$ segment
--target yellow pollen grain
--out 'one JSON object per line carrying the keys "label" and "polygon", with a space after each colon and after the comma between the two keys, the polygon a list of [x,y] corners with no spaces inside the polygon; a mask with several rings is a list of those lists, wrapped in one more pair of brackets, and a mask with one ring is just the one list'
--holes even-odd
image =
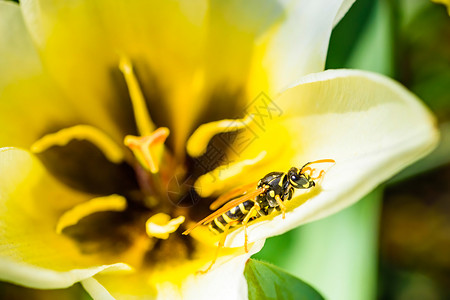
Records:
{"label": "yellow pollen grain", "polygon": [[35,153],[40,153],[54,146],[64,146],[73,140],[86,140],[94,144],[97,148],[101,150],[107,159],[114,163],[121,163],[125,158],[125,150],[110,137],[105,133],[99,129],[88,125],[78,125],[72,127],[66,128],[54,133],[46,135],[34,143],[31,147],[31,151]]}
{"label": "yellow pollen grain", "polygon": [[180,216],[176,218],[171,219],[170,216],[164,213],[158,213],[149,218],[146,223],[146,231],[149,237],[155,237],[161,239],[167,239],[171,233],[175,232],[179,227],[185,220],[185,216]]}

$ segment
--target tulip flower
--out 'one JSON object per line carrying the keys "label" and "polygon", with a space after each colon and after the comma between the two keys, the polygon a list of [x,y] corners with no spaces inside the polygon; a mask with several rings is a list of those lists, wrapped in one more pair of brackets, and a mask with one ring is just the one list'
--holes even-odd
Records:
{"label": "tulip flower", "polygon": [[[0,193],[0,279],[33,288],[46,289],[66,288],[79,281],[94,299],[152,299],[247,298],[247,284],[243,273],[246,260],[262,248],[265,239],[336,212],[353,203],[389,177],[426,154],[435,146],[438,135],[432,115],[415,96],[393,80],[372,73],[352,70],[323,70],[331,30],[350,7],[353,1],[191,1],[179,0],[157,1],[93,1],[79,0],[67,1],[23,0],[18,4],[0,1]],[[332,159],[337,163],[327,171],[315,187],[305,192],[296,192],[286,206],[285,218],[277,213],[248,222],[248,253],[244,246],[244,230],[240,225],[231,231],[212,269],[205,274],[197,273],[210,265],[220,238],[201,225],[186,236],[181,233],[210,213],[209,206],[217,197],[236,187],[256,181],[271,171],[283,171],[320,159]]]}

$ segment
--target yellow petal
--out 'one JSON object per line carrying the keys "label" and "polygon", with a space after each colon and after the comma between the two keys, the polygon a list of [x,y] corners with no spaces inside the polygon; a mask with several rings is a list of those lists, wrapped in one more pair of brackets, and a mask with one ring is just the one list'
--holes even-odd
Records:
{"label": "yellow petal", "polygon": [[[299,66],[307,63],[318,65],[310,56],[315,56],[319,47],[323,62],[327,40],[332,27],[323,25],[332,22],[340,3],[327,6],[326,13],[314,14],[305,13],[310,7],[302,3],[292,11],[292,6],[276,2],[261,5],[259,1],[188,1],[184,0],[160,1],[95,1],[77,0],[69,4],[34,0],[23,0],[21,4],[25,18],[50,72],[84,114],[90,116],[89,123],[101,128],[110,133],[115,124],[126,125],[130,130],[129,115],[117,114],[118,111],[131,111],[124,80],[119,78],[117,65],[122,57],[127,56],[135,67],[136,77],[153,116],[173,131],[174,148],[177,157],[184,152],[184,145],[202,113],[208,109],[216,110],[217,116],[204,122],[222,118],[235,111],[222,111],[217,107],[237,107],[255,96],[255,92],[268,89],[266,84],[268,73],[275,78],[296,70],[302,74],[313,69]],[[297,54],[294,59],[302,61],[288,70],[272,70],[272,65],[289,65],[293,53]],[[281,58],[290,47],[291,40],[296,40],[299,45],[281,63],[275,62],[275,57]],[[317,32],[303,26],[312,20],[318,23]],[[289,32],[299,27],[303,28],[296,38],[290,38]],[[320,45],[307,53],[302,53],[303,46]],[[222,98],[231,104],[218,106],[217,101]],[[307,17],[308,22],[300,24],[294,23]],[[250,77],[255,83],[247,86]],[[270,29],[269,38],[264,38]],[[313,38],[305,40],[304,35]],[[261,65],[262,57],[266,61]],[[270,51],[267,58],[266,49]],[[315,36],[320,40],[316,43]]]}
{"label": "yellow petal", "polygon": [[70,104],[65,102],[65,97],[54,84],[48,75],[44,71],[38,54],[27,31],[18,4],[8,1],[0,1],[0,125],[1,129],[0,142],[0,147],[7,146],[29,147],[35,140],[43,135],[49,128],[63,126],[73,123],[77,120],[77,113]]}
{"label": "yellow petal", "polygon": [[[275,120],[283,120],[278,118],[268,119],[263,127],[254,126],[261,123],[253,122],[253,126],[236,137],[233,142],[230,142],[226,148],[228,157],[228,161],[214,170],[202,176],[196,181],[195,186],[198,193],[205,197],[213,195],[217,196],[229,190],[239,186],[253,182],[257,182],[264,175],[272,171],[280,171],[286,168],[286,160],[293,153],[285,153],[293,148],[289,147],[290,133],[290,128],[286,127],[282,122]],[[241,176],[245,173],[245,179]]]}
{"label": "yellow petal", "polygon": [[[128,131],[121,133],[132,134],[134,127],[131,111],[131,103],[125,81],[118,67],[121,57],[128,57],[133,64],[137,79],[150,108],[159,108],[153,113],[172,129],[174,125],[166,122],[181,123],[180,117],[192,124],[194,115],[189,112],[198,107],[189,103],[195,99],[197,91],[191,91],[192,79],[198,70],[199,61],[202,56],[202,24],[206,9],[206,2],[202,0],[192,1],[98,1],[77,0],[70,3],[25,0],[20,3],[27,24],[45,62],[45,66],[79,109],[88,119],[88,123],[104,130],[117,138],[116,129],[120,126]],[[180,136],[185,128],[180,127]],[[180,108],[184,114],[178,114]]]}
{"label": "yellow petal", "polygon": [[[205,175],[200,176],[195,183],[196,191],[203,197],[208,197],[218,191],[225,190],[227,187],[226,183],[235,180],[242,180],[242,174],[249,174],[248,170],[252,170],[254,165],[260,164],[262,160],[266,157],[267,153],[264,149],[255,157],[251,159],[242,160],[238,162],[231,165],[227,165],[221,166],[212,171]],[[247,179],[250,183],[252,181],[247,178]]]}
{"label": "yellow petal", "polygon": [[60,183],[52,176],[48,174],[40,162],[28,152],[12,148],[2,148],[0,152],[0,169],[3,174],[9,174],[0,178],[0,229],[2,236],[0,243],[0,279],[18,284],[36,288],[58,288],[67,287],[78,281],[89,277],[105,269],[130,269],[124,264],[111,264],[104,261],[100,258],[81,254],[73,241],[63,235],[57,234],[55,230],[58,220],[62,214],[73,206],[88,200],[90,196],[75,192]]}
{"label": "yellow petal", "polygon": [[127,204],[126,200],[123,196],[117,195],[109,195],[109,196],[94,198],[90,200],[77,205],[72,208],[64,213],[60,218],[57,223],[56,228],[57,233],[61,233],[64,228],[77,224],[79,220],[87,216],[97,212],[108,211],[122,211],[126,209]]}
{"label": "yellow petal", "polygon": [[68,98],[67,102],[76,107],[84,119],[84,123],[90,124],[105,131],[112,135],[114,139],[120,140],[125,133],[132,133],[134,128],[131,106],[124,81],[118,68],[119,59],[115,47],[110,43],[96,11],[102,9],[92,2],[75,1],[65,4],[54,2],[27,0],[21,2],[20,5],[27,27],[44,63],[45,68]]}
{"label": "yellow petal", "polygon": [[[136,77],[151,110],[158,108],[154,113],[173,131],[174,148],[177,158],[184,153],[184,145],[199,117],[208,107],[216,110],[218,97],[225,98],[232,103],[244,103],[254,98],[256,92],[278,90],[305,73],[322,70],[330,32],[334,22],[341,17],[351,1],[337,0],[330,4],[300,2],[294,5],[275,2],[267,5],[260,5],[259,1],[245,2],[216,2],[175,0],[171,1],[102,1],[93,3],[85,0],[80,0],[69,3],[49,3],[37,0],[23,0],[21,4],[25,18],[48,69],[64,90],[87,118],[87,122],[105,130],[116,138],[115,127],[119,126],[132,130],[134,125],[130,123],[130,102],[124,80],[119,78],[117,66],[122,56],[129,57],[135,67]],[[226,115],[219,111],[217,119]]]}
{"label": "yellow petal", "polygon": [[[327,172],[322,184],[308,195],[296,192],[297,197],[288,204],[288,212],[284,221],[279,215],[269,222],[261,222],[250,227],[249,235],[252,240],[282,233],[303,223],[327,216],[355,202],[376,186],[409,164],[428,153],[435,147],[438,137],[434,118],[415,96],[397,83],[385,77],[368,72],[347,70],[331,70],[305,77],[295,86],[287,90],[275,101],[283,110],[283,116],[268,123],[267,134],[257,138],[251,146],[266,150],[270,158],[277,153],[276,159],[257,164],[246,173],[258,173],[260,178],[271,171],[286,171],[293,166],[299,167],[307,162],[319,159],[335,159],[336,165]],[[243,242],[243,234],[239,230],[231,233],[231,237],[238,233],[239,238],[234,240],[232,244],[238,245]],[[239,186],[243,181],[232,177],[226,186]],[[255,153],[245,148],[241,155],[242,161]],[[273,148],[274,138],[283,143],[283,152],[278,148]],[[280,128],[272,132],[271,127]],[[282,131],[284,139],[279,139]]]}
{"label": "yellow petal", "polygon": [[81,281],[81,283],[84,288],[94,300],[113,299],[155,299],[157,294],[155,286],[148,283],[147,281],[148,275],[144,273],[135,273],[137,274],[114,275],[116,274],[98,276],[85,280]]}
{"label": "yellow petal", "polygon": [[151,237],[155,237],[161,239],[167,239],[169,236],[169,234],[175,232],[179,227],[185,220],[185,216],[180,216],[176,218],[171,219],[169,215],[162,213],[158,213],[149,218],[146,223],[146,230],[147,234]]}
{"label": "yellow petal", "polygon": [[448,13],[450,16],[450,1],[448,0],[432,0],[433,2],[438,3],[444,4],[447,8]]}

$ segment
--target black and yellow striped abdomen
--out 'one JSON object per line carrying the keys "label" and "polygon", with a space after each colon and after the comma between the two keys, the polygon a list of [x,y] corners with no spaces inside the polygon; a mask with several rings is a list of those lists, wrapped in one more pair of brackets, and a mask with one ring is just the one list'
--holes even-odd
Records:
{"label": "black and yellow striped abdomen", "polygon": [[240,223],[245,217],[250,210],[254,205],[254,201],[248,200],[232,208],[226,212],[221,215],[217,217],[209,224],[209,228],[213,233],[218,234],[224,232],[225,226],[230,223],[235,221],[236,224],[233,224],[232,227],[239,225]]}

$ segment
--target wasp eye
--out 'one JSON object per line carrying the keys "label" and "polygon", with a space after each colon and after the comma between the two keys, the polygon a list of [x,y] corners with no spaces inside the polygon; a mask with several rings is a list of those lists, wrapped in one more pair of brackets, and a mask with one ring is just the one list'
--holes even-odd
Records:
{"label": "wasp eye", "polygon": [[292,175],[291,178],[292,181],[298,181],[299,179],[300,178],[296,175]]}

